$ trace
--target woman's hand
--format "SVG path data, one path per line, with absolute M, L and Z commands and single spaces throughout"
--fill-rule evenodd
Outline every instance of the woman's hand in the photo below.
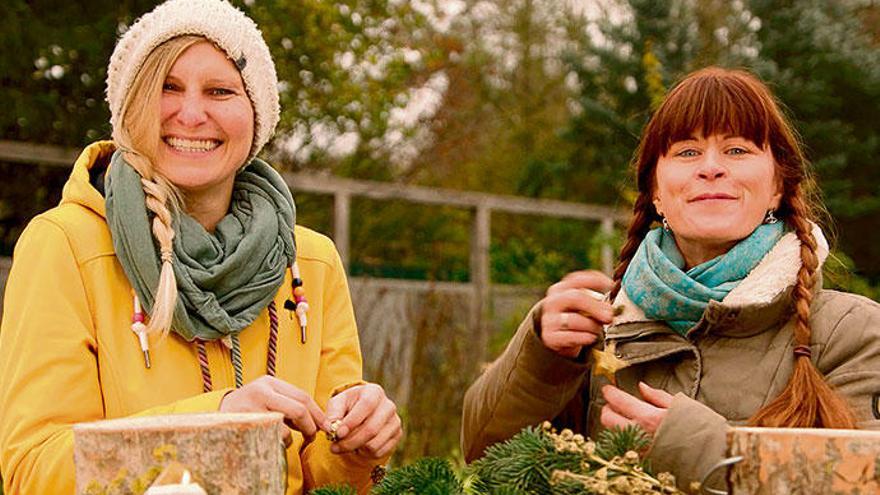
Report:
M 611 385 L 607 385 L 602 388 L 602 393 L 607 403 L 602 409 L 600 420 L 603 426 L 607 428 L 616 427 L 624 427 L 635 423 L 652 436 L 663 422 L 674 397 L 663 390 L 652 388 L 643 382 L 639 382 L 639 392 L 645 400 L 639 399 Z
M 558 354 L 571 358 L 577 357 L 583 346 L 592 345 L 602 333 L 603 325 L 612 322 L 613 312 L 610 302 L 597 299 L 590 291 L 597 293 L 605 293 L 612 288 L 614 281 L 599 271 L 578 271 L 569 274 L 548 289 L 542 305 L 541 328 L 540 336 L 544 345 Z
M 337 420 L 341 421 L 336 430 L 337 441 L 331 446 L 331 451 L 335 453 L 357 452 L 368 457 L 376 459 L 383 458 L 392 452 L 402 436 L 401 420 L 397 413 L 397 407 L 386 395 L 381 386 L 372 383 L 348 388 L 328 400 L 326 418 L 331 422 Z
M 227 394 L 221 402 L 219 412 L 282 412 L 285 417 L 285 423 L 291 428 L 300 432 L 307 438 L 311 438 L 320 430 L 329 430 L 329 424 L 325 415 L 315 401 L 307 393 L 285 381 L 269 376 L 263 376 Z M 285 430 L 285 442 L 289 441 L 289 431 Z

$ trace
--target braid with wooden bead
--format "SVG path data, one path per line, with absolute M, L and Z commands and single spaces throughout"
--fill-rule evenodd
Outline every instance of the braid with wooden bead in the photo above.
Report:
M 807 219 L 807 206 L 800 187 L 796 186 L 788 201 L 791 213 L 786 222 L 793 228 L 801 245 L 801 259 L 802 263 L 792 295 L 796 311 L 794 323 L 795 346 L 794 350 L 795 360 L 794 371 L 786 387 L 780 395 L 751 418 L 750 423 L 756 426 L 779 427 L 803 427 L 854 428 L 856 423 L 854 415 L 845 400 L 832 389 L 811 360 L 810 345 L 811 341 L 810 310 L 819 262 L 817 255 L 817 243 L 812 233 L 812 225 Z

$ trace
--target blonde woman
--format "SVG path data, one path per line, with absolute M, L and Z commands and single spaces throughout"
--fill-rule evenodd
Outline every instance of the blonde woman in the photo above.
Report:
M 548 420 L 593 436 L 604 428 L 636 424 L 654 437 L 649 457 L 655 470 L 672 472 L 683 489 L 702 478 L 725 453 L 725 434 L 729 425 L 880 429 L 880 305 L 861 296 L 821 289 L 821 268 L 829 247 L 814 218 L 821 208 L 797 137 L 766 85 L 748 72 L 709 67 L 688 75 L 670 91 L 643 131 L 635 162 L 639 194 L 613 279 L 597 272 L 575 272 L 549 288 L 546 296 L 523 323 L 507 350 L 466 393 L 462 440 L 466 459 L 478 458 L 486 446 L 509 437 L 524 426 Z M 622 365 L 614 384 L 589 372 L 599 357 Z M 613 303 L 586 295 L 585 289 L 608 293 Z
M 255 157 L 274 132 L 279 114 L 276 73 L 269 51 L 253 21 L 223 0 L 169 0 L 138 20 L 119 41 L 109 63 L 107 97 L 110 106 L 114 140 L 88 145 L 76 162 L 59 206 L 35 218 L 18 241 L 7 288 L 0 338 L 0 467 L 6 494 L 73 493 L 73 423 L 134 415 L 215 411 L 279 411 L 292 428 L 288 458 L 288 494 L 298 494 L 328 482 L 348 482 L 366 492 L 372 471 L 388 458 L 401 436 L 400 418 L 380 386 L 362 381 L 358 338 L 344 270 L 331 240 L 295 224 L 295 208 L 288 189 L 278 173 Z M 333 428 L 340 440 L 332 444 L 319 431 Z

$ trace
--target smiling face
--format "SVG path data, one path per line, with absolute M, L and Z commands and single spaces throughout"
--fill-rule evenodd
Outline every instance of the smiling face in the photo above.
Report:
M 768 210 L 778 208 L 782 195 L 776 172 L 775 160 L 770 150 L 740 136 L 724 136 L 716 134 L 708 137 L 696 136 L 672 143 L 667 153 L 657 160 L 653 202 L 657 212 L 666 217 L 677 242 L 684 252 L 688 244 L 705 250 L 730 245 L 748 236 L 763 220 Z
M 236 172 L 248 157 L 252 145 L 254 130 L 254 112 L 239 72 L 225 54 L 208 41 L 196 43 L 185 50 L 174 63 L 163 84 L 160 105 L 161 111 L 160 142 L 155 161 L 156 170 L 186 194 L 209 195 L 219 192 L 230 195 Z

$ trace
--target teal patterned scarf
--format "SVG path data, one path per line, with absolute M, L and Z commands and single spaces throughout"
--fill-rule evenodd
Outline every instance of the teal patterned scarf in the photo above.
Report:
M 272 299 L 283 282 L 286 270 L 296 258 L 293 231 L 295 208 L 289 189 L 279 174 L 262 160 L 254 159 L 236 175 L 229 212 L 216 226 L 213 233 L 207 232 L 195 219 L 181 212 L 174 221 L 173 266 L 179 292 L 172 330 L 187 340 L 214 340 L 235 335 L 252 323 Z M 147 210 L 140 176 L 125 160 L 118 150 L 113 156 L 105 180 L 105 197 L 107 217 L 116 254 L 132 286 L 148 312 L 152 310 L 161 267 L 160 254 L 150 229 L 151 216 Z
M 711 300 L 720 301 L 744 279 L 779 240 L 784 232 L 783 222 L 762 225 L 724 254 L 685 271 L 685 261 L 678 249 L 673 236 L 661 228 L 651 230 L 640 245 L 623 278 L 622 284 L 630 300 L 643 310 L 648 319 L 664 321 L 680 334 L 685 335 L 699 320 Z

